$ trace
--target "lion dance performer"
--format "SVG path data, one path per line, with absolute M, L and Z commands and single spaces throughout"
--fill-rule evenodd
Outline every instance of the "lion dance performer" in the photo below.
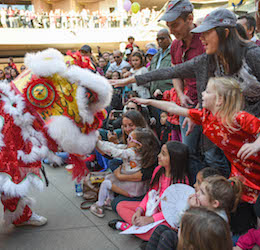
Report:
M 71 161 L 75 164 L 74 177 L 81 178 L 86 172 L 86 167 L 81 165 L 80 156 L 90 153 L 94 149 L 97 138 L 96 132 L 105 116 L 103 110 L 111 101 L 112 89 L 106 79 L 91 72 L 92 67 L 89 59 L 81 57 L 79 53 L 69 53 L 65 57 L 58 51 L 54 49 L 49 49 L 42 52 L 26 55 L 25 62 L 28 68 L 11 83 L 0 82 L 0 183 L 1 201 L 4 207 L 4 219 L 6 224 L 43 226 L 47 221 L 45 217 L 38 215 L 31 210 L 31 200 L 26 196 L 31 188 L 44 189 L 44 184 L 40 173 L 41 159 L 46 158 L 59 164 L 61 159 L 54 154 L 60 148 L 71 155 Z

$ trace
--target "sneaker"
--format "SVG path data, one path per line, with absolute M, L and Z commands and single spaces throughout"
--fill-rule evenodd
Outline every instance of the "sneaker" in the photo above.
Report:
M 17 226 L 27 226 L 25 225 L 32 226 L 42 226 L 46 224 L 47 222 L 47 218 L 44 217 L 37 214 L 33 212 L 32 215 L 29 220 L 24 222 L 20 224 L 14 225 Z
M 97 216 L 97 217 L 102 218 L 105 216 L 104 212 L 104 208 L 97 205 L 97 203 L 93 203 L 95 204 L 92 204 L 90 208 L 90 212 Z
M 116 225 L 117 222 L 121 222 L 121 220 L 117 219 L 113 219 L 115 220 L 112 220 L 108 222 L 108 226 L 115 230 L 117 230 Z

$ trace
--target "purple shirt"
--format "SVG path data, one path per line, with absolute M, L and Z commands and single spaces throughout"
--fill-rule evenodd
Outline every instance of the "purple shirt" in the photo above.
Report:
M 180 64 L 193 58 L 204 53 L 205 51 L 203 46 L 199 38 L 201 34 L 193 34 L 192 40 L 190 46 L 187 48 L 183 42 L 182 40 L 174 40 L 172 43 L 170 52 L 173 65 Z M 187 79 L 182 79 L 184 80 L 184 84 L 187 88 L 187 92 L 186 95 L 190 97 L 190 99 L 194 102 L 195 106 L 198 102 L 197 93 L 196 83 L 196 79 L 194 78 L 185 78 Z

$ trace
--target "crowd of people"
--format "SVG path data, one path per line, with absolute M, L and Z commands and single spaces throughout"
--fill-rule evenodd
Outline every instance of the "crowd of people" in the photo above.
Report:
M 13 10 L 11 6 L 7 8 L 1 8 L 0 13 L 1 18 L 0 19 L 2 28 L 47 28 L 70 29 L 81 28 L 114 28 L 135 26 L 148 24 L 150 20 L 154 20 L 158 13 L 155 9 L 151 9 L 147 8 L 141 10 L 136 14 L 132 14 L 131 11 L 127 12 L 124 10 L 120 11 L 116 10 L 112 11 L 111 13 L 107 11 L 95 11 L 91 12 L 87 9 L 82 9 L 82 11 L 77 11 L 72 10 L 68 11 L 64 11 L 59 9 L 51 10 L 50 12 L 46 12 L 36 13 L 32 10 L 20 10 L 16 8 Z
M 105 167 L 112 172 L 101 184 L 97 202 L 90 207 L 90 212 L 100 218 L 105 217 L 105 209 L 114 210 L 123 220 L 113 220 L 108 223 L 111 228 L 124 231 L 134 225 L 139 227 L 163 220 L 158 226 L 145 233 L 136 236 L 144 240 L 141 249 L 183 249 L 203 250 L 260 249 L 260 119 L 260 53 L 259 42 L 255 36 L 256 23 L 253 17 L 246 15 L 238 18 L 229 10 L 220 8 L 208 14 L 198 27 L 193 20 L 193 5 L 187 0 L 172 0 L 160 20 L 165 20 L 169 29 L 163 29 L 158 32 L 156 38 L 157 44 L 151 43 L 146 45 L 145 51 L 141 51 L 133 36 L 129 37 L 125 51 L 101 52 L 102 48 L 98 48 L 98 57 L 94 56 L 90 45 L 84 45 L 80 50 L 81 55 L 90 57 L 95 72 L 109 79 L 114 88 L 112 100 L 107 110 L 108 116 L 99 132 L 100 136 L 93 154 L 103 162 Z M 179 227 L 173 227 L 166 222 L 159 203 L 151 208 L 151 195 L 158 200 L 169 186 L 178 183 L 195 187 L 195 194 L 188 198 L 188 208 L 182 216 Z M 13 60 L 9 59 L 10 76 L 15 67 Z M 172 42 L 170 32 L 176 39 Z M 1 74 L 9 75 L 6 70 Z M 88 163 L 89 169 L 94 167 Z

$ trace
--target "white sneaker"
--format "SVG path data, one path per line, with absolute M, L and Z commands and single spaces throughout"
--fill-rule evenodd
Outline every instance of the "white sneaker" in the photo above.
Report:
M 33 226 L 42 226 L 46 224 L 47 222 L 47 218 L 44 217 L 37 214 L 33 212 L 32 215 L 29 220 L 20 224 L 14 225 L 17 226 L 26 226 L 24 225 Z

